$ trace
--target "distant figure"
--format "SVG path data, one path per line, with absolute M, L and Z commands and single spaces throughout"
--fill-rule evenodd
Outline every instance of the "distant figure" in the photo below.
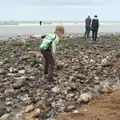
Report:
M 90 30 L 91 20 L 90 16 L 88 16 L 85 20 L 85 37 L 89 37 Z
M 40 21 L 40 27 L 42 25 L 42 21 Z
M 95 15 L 92 21 L 91 29 L 92 31 L 92 40 L 95 41 L 96 41 L 98 32 L 99 25 L 99 21 L 97 15 Z

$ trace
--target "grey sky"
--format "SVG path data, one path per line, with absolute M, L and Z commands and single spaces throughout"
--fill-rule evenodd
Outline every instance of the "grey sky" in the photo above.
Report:
M 0 3 L 0 13 L 1 15 L 0 20 L 37 20 L 41 19 L 44 20 L 84 20 L 86 16 L 91 15 L 92 18 L 96 13 L 98 15 L 101 20 L 120 20 L 120 15 L 119 17 L 120 10 L 120 6 L 119 8 L 120 2 L 119 0 L 1 0 Z

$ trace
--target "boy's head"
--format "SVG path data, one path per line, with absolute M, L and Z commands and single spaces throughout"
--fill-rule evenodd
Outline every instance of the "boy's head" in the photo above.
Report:
M 62 38 L 64 34 L 64 27 L 60 25 L 58 25 L 57 27 L 56 25 L 55 31 L 58 35 L 61 39 Z

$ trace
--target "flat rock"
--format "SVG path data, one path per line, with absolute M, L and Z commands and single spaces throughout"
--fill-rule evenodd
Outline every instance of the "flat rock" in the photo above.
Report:
M 65 110 L 66 112 L 70 112 L 76 108 L 74 105 L 70 105 L 66 107 Z
M 25 110 L 25 113 L 28 113 L 34 110 L 34 105 L 32 104 L 28 106 L 27 106 Z
M 12 85 L 14 89 L 19 89 L 23 86 L 24 82 L 24 80 L 18 80 L 20 81 L 15 81 L 17 82 L 12 84 Z
M 82 79 L 86 79 L 86 76 L 83 74 L 79 74 L 78 73 L 77 78 Z

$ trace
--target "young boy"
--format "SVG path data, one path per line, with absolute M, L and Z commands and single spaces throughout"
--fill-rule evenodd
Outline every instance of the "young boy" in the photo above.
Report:
M 61 39 L 63 37 L 64 33 L 64 27 L 62 26 L 56 26 L 55 31 L 56 32 L 50 33 L 47 35 L 46 36 L 43 40 L 42 44 L 40 46 L 41 53 L 42 53 L 45 59 L 44 72 L 45 77 L 48 73 L 48 75 L 47 79 L 50 81 L 53 81 L 53 75 L 55 64 L 55 60 L 54 58 L 56 54 L 56 46 L 58 43 L 60 38 Z

